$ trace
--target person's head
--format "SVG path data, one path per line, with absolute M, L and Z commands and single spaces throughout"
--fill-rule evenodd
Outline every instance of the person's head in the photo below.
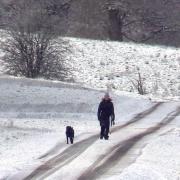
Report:
M 105 101 L 106 100 L 109 100 L 110 98 L 109 93 L 107 91 L 104 96 Z

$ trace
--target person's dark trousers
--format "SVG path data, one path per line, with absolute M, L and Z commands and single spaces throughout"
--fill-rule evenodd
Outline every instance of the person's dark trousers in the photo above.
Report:
M 101 130 L 100 137 L 102 140 L 103 136 L 105 139 L 108 139 L 109 135 L 108 137 L 109 132 L 109 128 L 110 124 L 108 120 L 106 123 L 105 121 L 105 123 L 101 125 Z
M 67 137 L 67 144 L 69 144 L 69 138 L 71 143 L 72 145 L 73 143 L 73 139 L 75 138 L 71 137 Z
M 110 137 L 108 136 L 109 134 L 109 125 L 111 124 L 107 123 L 105 126 L 104 138 L 107 139 Z
M 101 125 L 100 140 L 101 138 L 102 140 L 105 134 L 105 125 Z
M 68 137 L 69 136 L 66 136 L 67 140 L 67 144 L 69 144 Z

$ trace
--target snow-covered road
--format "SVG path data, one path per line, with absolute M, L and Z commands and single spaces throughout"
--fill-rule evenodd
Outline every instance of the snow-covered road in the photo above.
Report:
M 79 156 L 94 143 L 98 139 L 99 135 L 100 134 L 97 134 L 90 137 L 75 144 L 69 148 L 64 150 L 63 152 L 49 160 L 45 163 L 39 167 L 34 171 L 27 177 L 25 178 L 26 180 L 35 179 L 44 179 L 48 177 L 55 172 L 64 166 L 68 164 L 74 160 Z M 143 112 L 138 114 L 131 120 L 122 125 L 116 127 L 111 130 L 113 133 L 118 131 L 123 128 L 124 128 L 129 125 L 135 123 L 154 111 L 162 103 L 157 103 L 149 109 Z
M 137 142 L 142 141 L 144 141 L 142 139 L 146 136 L 153 134 L 161 128 L 167 125 L 177 117 L 180 113 L 180 108 L 179 108 L 174 112 L 169 114 L 161 121 L 155 125 L 147 128 L 144 128 L 144 130 L 140 130 L 134 135 L 134 133 L 132 133 L 133 135 L 132 135 L 123 141 L 120 141 L 116 146 L 109 150 L 109 152 L 103 157 L 98 158 L 95 163 L 92 164 L 86 171 L 86 172 L 81 175 L 78 179 L 78 180 L 95 179 L 99 179 L 98 177 L 100 177 L 100 179 L 104 179 L 108 177 L 108 174 L 110 178 L 112 175 L 112 170 L 109 174 L 110 169 L 113 169 L 116 164 L 120 165 L 119 166 L 118 168 L 120 168 L 121 166 L 121 171 L 119 171 L 120 169 L 118 169 L 119 173 L 123 171 L 122 165 L 121 165 L 120 161 L 123 157 Z M 129 159 L 131 158 L 131 162 L 126 162 L 126 166 L 130 165 L 133 161 L 133 158 L 136 159 L 137 157 L 132 157 L 132 155 L 128 155 L 130 156 Z M 115 171 L 113 171 L 113 174 L 115 174 Z M 122 134 L 122 136 L 124 135 L 126 134 Z
M 66 179 L 70 180 L 76 179 L 80 180 L 99 179 L 107 179 L 112 177 L 113 175 L 122 173 L 123 169 L 127 167 L 133 163 L 138 157 L 143 148 L 148 142 L 151 138 L 156 137 L 160 130 L 169 125 L 180 113 L 180 109 L 176 105 L 171 107 L 167 112 L 168 103 L 157 103 L 150 108 L 138 114 L 133 118 L 129 121 L 125 123 L 112 128 L 111 132 L 112 132 L 110 141 L 108 142 L 106 148 L 100 139 L 98 141 L 98 134 L 93 135 L 76 143 L 59 154 L 49 159 L 38 167 L 32 172 L 27 171 L 27 177 L 25 171 L 21 177 L 21 174 L 13 176 L 9 179 L 20 179 L 29 180 L 36 179 L 40 180 L 47 179 Z M 156 117 L 160 119 L 153 124 L 149 123 L 149 124 L 143 122 Z M 93 152 L 95 148 L 102 149 L 104 150 L 102 151 Z M 78 164 L 80 162 L 84 165 L 76 167 L 75 164 Z M 133 150 L 139 153 L 131 153 L 129 154 L 127 153 Z M 159 115 L 164 110 L 162 109 L 166 110 L 166 113 Z M 88 157 L 91 157 L 93 159 L 90 163 Z M 82 160 L 81 157 L 86 157 L 88 158 Z M 71 174 L 67 172 L 71 169 Z M 142 144 L 137 147 L 135 146 L 138 144 Z
M 175 108 L 172 112 L 172 109 L 163 114 L 159 118 L 159 112 L 161 112 L 167 105 L 164 104 L 163 107 L 156 109 L 158 106 L 146 116 L 144 116 L 144 113 L 141 113 L 142 121 L 131 121 L 130 126 L 126 126 L 122 125 L 123 128 L 117 128 L 111 136 L 110 142 L 106 142 L 107 146 L 99 140 L 97 141 L 90 147 L 78 158 L 69 164 L 62 168 L 57 170 L 55 174 L 51 176 L 44 176 L 39 179 L 68 179 L 70 180 L 77 179 L 81 180 L 98 179 L 98 178 L 103 179 L 110 177 L 118 173 L 120 174 L 123 170 L 123 169 L 128 166 L 135 161 L 138 155 L 134 156 L 128 155 L 131 157 L 125 157 L 132 160 L 127 162 L 125 167 L 124 159 L 121 165 L 121 159 L 140 141 L 143 146 L 139 147 L 138 151 L 141 151 L 144 144 L 149 142 L 142 140 L 148 135 L 150 141 L 153 136 L 156 137 L 159 129 L 163 128 L 174 120 L 180 113 L 180 109 Z M 143 126 L 144 120 L 150 119 L 156 115 L 159 119 L 159 122 L 156 122 L 153 126 L 150 122 L 149 125 Z M 75 166 L 80 162 L 82 166 Z M 118 167 L 114 168 L 114 167 L 118 164 Z M 91 157 L 90 161 L 88 157 Z M 96 150 L 99 149 L 100 151 Z M 70 170 L 71 174 L 69 172 Z
M 179 113 L 180 102 L 152 102 L 147 99 L 135 95 L 125 94 L 123 92 L 111 93 L 115 107 L 116 119 L 116 124 L 111 130 L 110 139 L 107 141 L 99 139 L 99 126 L 96 115 L 98 105 L 104 92 L 93 89 L 89 89 L 78 86 L 61 83 L 56 82 L 54 88 L 52 82 L 44 81 L 38 83 L 34 80 L 20 79 L 16 79 L 5 81 L 3 78 L 0 85 L 1 92 L 0 101 L 0 127 L 2 130 L 0 140 L 2 142 L 0 148 L 0 179 L 13 180 L 40 180 L 48 179 L 46 180 L 105 179 L 119 179 L 123 176 L 129 176 L 130 170 L 124 175 L 124 173 L 140 159 L 143 154 L 144 149 L 149 145 L 151 150 L 151 144 L 156 140 L 159 142 L 155 146 L 159 145 L 165 133 L 168 140 L 172 139 L 169 132 L 180 132 Z M 72 125 L 75 130 L 75 145 L 66 145 L 64 133 L 66 125 Z M 174 176 L 173 180 L 179 176 L 176 166 L 180 165 L 180 160 L 173 158 L 171 164 L 174 169 L 163 174 Z M 177 146 L 174 151 L 174 156 L 178 154 L 178 150 L 180 144 L 176 143 L 171 146 Z M 159 167 L 163 164 L 167 157 L 161 156 L 156 164 L 162 161 L 162 163 Z M 163 145 L 167 148 L 165 152 L 172 151 L 167 145 Z M 177 143 L 178 134 L 173 137 Z M 150 156 L 155 159 L 157 152 Z M 156 173 L 151 177 L 157 177 Z M 162 141 L 166 144 L 166 139 Z M 128 179 L 133 180 L 132 176 Z M 159 150 L 163 152 L 163 148 Z M 153 161 L 150 165 L 153 166 Z

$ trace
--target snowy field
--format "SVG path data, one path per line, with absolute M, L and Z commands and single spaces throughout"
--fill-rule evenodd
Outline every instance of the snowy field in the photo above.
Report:
M 73 180 L 99 179 L 116 180 L 180 180 L 180 111 L 180 56 L 179 49 L 173 48 L 162 47 L 113 42 L 85 40 L 72 38 L 68 38 L 72 47 L 72 53 L 67 58 L 71 60 L 70 64 L 72 67 L 76 83 L 64 83 L 56 81 L 36 80 L 32 80 L 24 78 L 15 78 L 4 75 L 2 65 L 0 68 L 0 142 L 0 180 L 21 180 L 29 175 L 30 179 Z M 110 139 L 106 141 L 99 140 L 99 123 L 96 116 L 98 106 L 107 88 L 109 89 L 115 107 L 116 125 L 111 130 Z M 146 89 L 148 94 L 145 96 L 139 96 L 131 81 L 135 81 L 137 77 L 138 68 L 144 80 Z M 68 124 L 75 128 L 75 145 L 66 145 L 65 128 Z M 163 103 L 156 102 L 157 99 Z M 37 171 L 39 166 L 40 172 Z
M 175 99 L 179 99 L 180 93 L 180 53 L 179 48 L 175 48 L 162 46 L 153 46 L 140 44 L 102 41 L 91 40 L 71 38 L 70 43 L 73 49 L 70 59 L 72 63 L 72 67 L 74 68 L 75 80 L 91 87 L 100 87 L 104 88 L 108 85 L 115 89 L 122 91 L 137 92 L 132 83 L 132 81 L 135 82 L 138 78 L 138 73 L 139 71 L 144 82 L 144 87 L 146 88 L 146 92 L 152 97 L 159 97 L 169 99 L 172 97 Z
M 108 86 L 115 90 L 122 91 L 137 93 L 137 90 L 134 86 L 132 82 L 136 82 L 138 78 L 138 72 L 140 73 L 143 80 L 144 86 L 146 90 L 147 96 L 153 98 L 158 98 L 170 100 L 170 99 L 179 100 L 180 94 L 180 49 L 178 48 L 161 46 L 153 46 L 141 44 L 107 41 L 93 40 L 73 38 L 65 38 L 70 42 L 71 53 L 68 52 L 67 58 L 68 64 L 72 70 L 75 82 L 87 87 L 94 88 L 105 88 Z M 0 31 L 0 39 L 4 41 L 6 36 L 4 31 Z M 3 54 L 0 50 L 0 65 L 1 63 L 1 57 Z M 2 66 L 0 68 L 0 72 L 4 73 Z
M 2 76 L 0 79 L 0 88 L 1 92 L 0 101 L 0 115 L 1 119 L 0 124 L 1 131 L 0 142 L 0 179 L 22 179 L 23 175 L 25 176 L 38 166 L 60 153 L 71 145 L 66 145 L 65 134 L 65 126 L 70 125 L 74 127 L 76 133 L 75 138 L 76 143 L 82 140 L 99 133 L 99 124 L 96 117 L 97 109 L 99 103 L 105 91 L 98 91 L 94 89 L 89 89 L 81 87 L 77 85 L 39 80 L 31 80 Z M 180 145 L 179 141 L 180 133 L 180 120 L 178 115 L 175 121 L 154 135 L 155 138 L 147 138 L 146 142 L 146 146 L 142 149 L 142 153 L 136 157 L 135 163 L 129 164 L 122 172 L 118 172 L 119 168 L 115 168 L 117 172 L 108 174 L 102 179 L 118 179 L 131 179 L 161 179 L 172 179 L 176 180 L 179 176 L 179 168 L 180 163 L 179 152 Z M 179 102 L 167 102 L 159 108 L 157 112 L 153 114 L 140 123 L 118 132 L 111 134 L 111 139 L 107 142 L 97 140 L 68 165 L 63 167 L 60 171 L 45 179 L 74 179 L 78 176 L 101 155 L 107 152 L 120 141 L 144 129 L 154 125 L 176 109 L 180 105 Z M 139 96 L 120 92 L 118 93 L 110 92 L 115 106 L 116 120 L 116 126 L 123 124 L 132 119 L 138 113 L 152 107 L 155 103 Z M 68 175 L 70 169 L 75 172 L 73 177 Z M 96 149 L 104 149 L 102 152 Z M 74 169 L 75 164 L 77 168 Z M 149 173 L 151 170 L 151 177 Z

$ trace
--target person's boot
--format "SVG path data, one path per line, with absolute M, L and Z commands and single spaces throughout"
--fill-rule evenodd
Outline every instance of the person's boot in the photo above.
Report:
M 100 139 L 103 139 L 103 136 L 101 134 Z
M 105 137 L 105 140 L 108 140 L 109 138 L 109 136 L 107 134 Z

